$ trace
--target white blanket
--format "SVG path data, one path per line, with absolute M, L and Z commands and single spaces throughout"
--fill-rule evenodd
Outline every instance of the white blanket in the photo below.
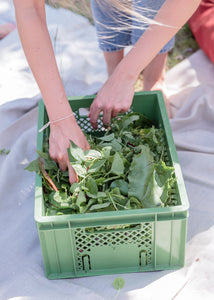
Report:
M 1 230 L 0 239 L 0 300 L 12 299 L 35 300 L 45 300 L 88 299 L 92 300 L 113 299 L 117 293 L 112 284 L 117 275 L 111 275 L 70 279 L 49 280 L 45 277 L 42 256 L 37 232 L 34 219 L 34 175 L 24 170 L 25 166 L 36 157 L 37 113 L 37 105 L 41 95 L 27 64 L 19 41 L 17 29 L 0 41 L 0 149 L 10 150 L 9 155 L 0 155 L 0 226 Z M 166 93 L 170 98 L 173 111 L 173 118 L 170 122 L 182 169 L 190 205 L 190 215 L 189 219 L 185 268 L 175 271 L 167 271 L 125 274 L 121 275 L 125 280 L 125 286 L 120 292 L 117 299 L 173 300 L 199 299 L 208 300 L 214 298 L 214 286 L 213 282 L 214 266 L 214 203 L 213 199 L 214 183 L 214 67 L 201 50 L 188 58 L 167 73 L 166 84 Z M 63 9 L 57 10 L 47 7 L 47 20 L 59 67 L 66 91 L 68 96 L 75 95 L 84 95 L 94 93 L 100 88 L 106 77 L 105 65 L 102 54 L 97 45 L 95 30 L 86 19 Z M 0 0 L 0 23 L 15 21 L 13 6 L 11 0 Z

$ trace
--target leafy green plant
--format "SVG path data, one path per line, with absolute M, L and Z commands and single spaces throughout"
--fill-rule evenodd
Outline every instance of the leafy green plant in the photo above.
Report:
M 0 155 L 8 155 L 10 152 L 10 150 L 6 150 L 5 148 L 1 149 L 0 150 Z
M 136 113 L 130 113 L 124 116 L 116 118 L 112 123 L 110 128 L 105 131 L 98 134 L 86 134 L 91 147 L 89 151 L 84 151 L 71 141 L 68 151 L 69 160 L 78 177 L 78 181 L 70 185 L 68 176 L 68 172 L 62 172 L 54 161 L 52 161 L 48 153 L 47 145 L 44 152 L 38 151 L 39 158 L 31 163 L 26 169 L 30 171 L 35 171 L 41 175 L 43 179 L 44 196 L 47 215 L 66 214 L 88 213 L 104 211 L 112 211 L 159 207 L 176 204 L 171 196 L 175 179 L 173 167 L 166 165 L 164 155 L 164 134 L 162 129 L 156 128 L 154 124 L 142 114 Z
M 115 300 L 118 296 L 120 292 L 120 290 L 124 287 L 125 283 L 125 279 L 124 281 L 123 277 L 117 277 L 114 281 L 113 283 L 113 287 L 117 290 L 118 290 L 118 291 L 114 299 Z

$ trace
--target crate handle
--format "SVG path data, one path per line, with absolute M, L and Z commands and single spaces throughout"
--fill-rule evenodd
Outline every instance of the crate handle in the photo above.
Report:
M 90 256 L 86 254 L 87 255 L 83 255 L 82 258 L 83 270 L 87 271 L 86 272 L 90 270 L 91 270 Z
M 147 251 L 145 250 L 141 250 L 139 253 L 139 264 L 141 267 L 147 265 Z

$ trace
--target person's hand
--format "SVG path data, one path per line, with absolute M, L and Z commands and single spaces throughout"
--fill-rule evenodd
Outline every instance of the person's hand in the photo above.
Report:
M 78 181 L 77 175 L 76 174 L 69 161 L 67 150 L 70 146 L 70 140 L 72 140 L 77 146 L 81 147 L 84 151 L 89 149 L 90 147 L 88 142 L 82 131 L 78 125 L 76 121 L 74 116 L 71 116 L 70 118 L 54 123 L 50 125 L 49 150 L 49 154 L 54 161 L 58 163 L 59 166 L 62 171 L 66 171 L 68 168 L 69 176 L 69 180 L 71 184 Z
M 0 25 L 0 39 L 3 39 L 5 37 L 16 28 L 16 25 L 12 23 L 8 23 Z
M 101 112 L 103 112 L 103 124 L 107 126 L 110 122 L 112 117 L 116 117 L 120 113 L 124 113 L 130 108 L 133 98 L 136 79 L 125 74 L 120 75 L 118 72 L 114 72 L 99 91 L 96 97 L 91 105 L 89 115 L 91 124 L 94 129 L 97 129 L 97 121 Z

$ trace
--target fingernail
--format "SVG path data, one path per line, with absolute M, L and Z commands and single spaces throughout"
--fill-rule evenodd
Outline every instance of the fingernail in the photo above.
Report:
M 77 174 L 75 174 L 76 183 L 77 182 L 79 182 L 79 179 Z
M 91 123 L 92 127 L 95 129 L 99 128 L 98 127 L 97 124 L 93 123 Z

